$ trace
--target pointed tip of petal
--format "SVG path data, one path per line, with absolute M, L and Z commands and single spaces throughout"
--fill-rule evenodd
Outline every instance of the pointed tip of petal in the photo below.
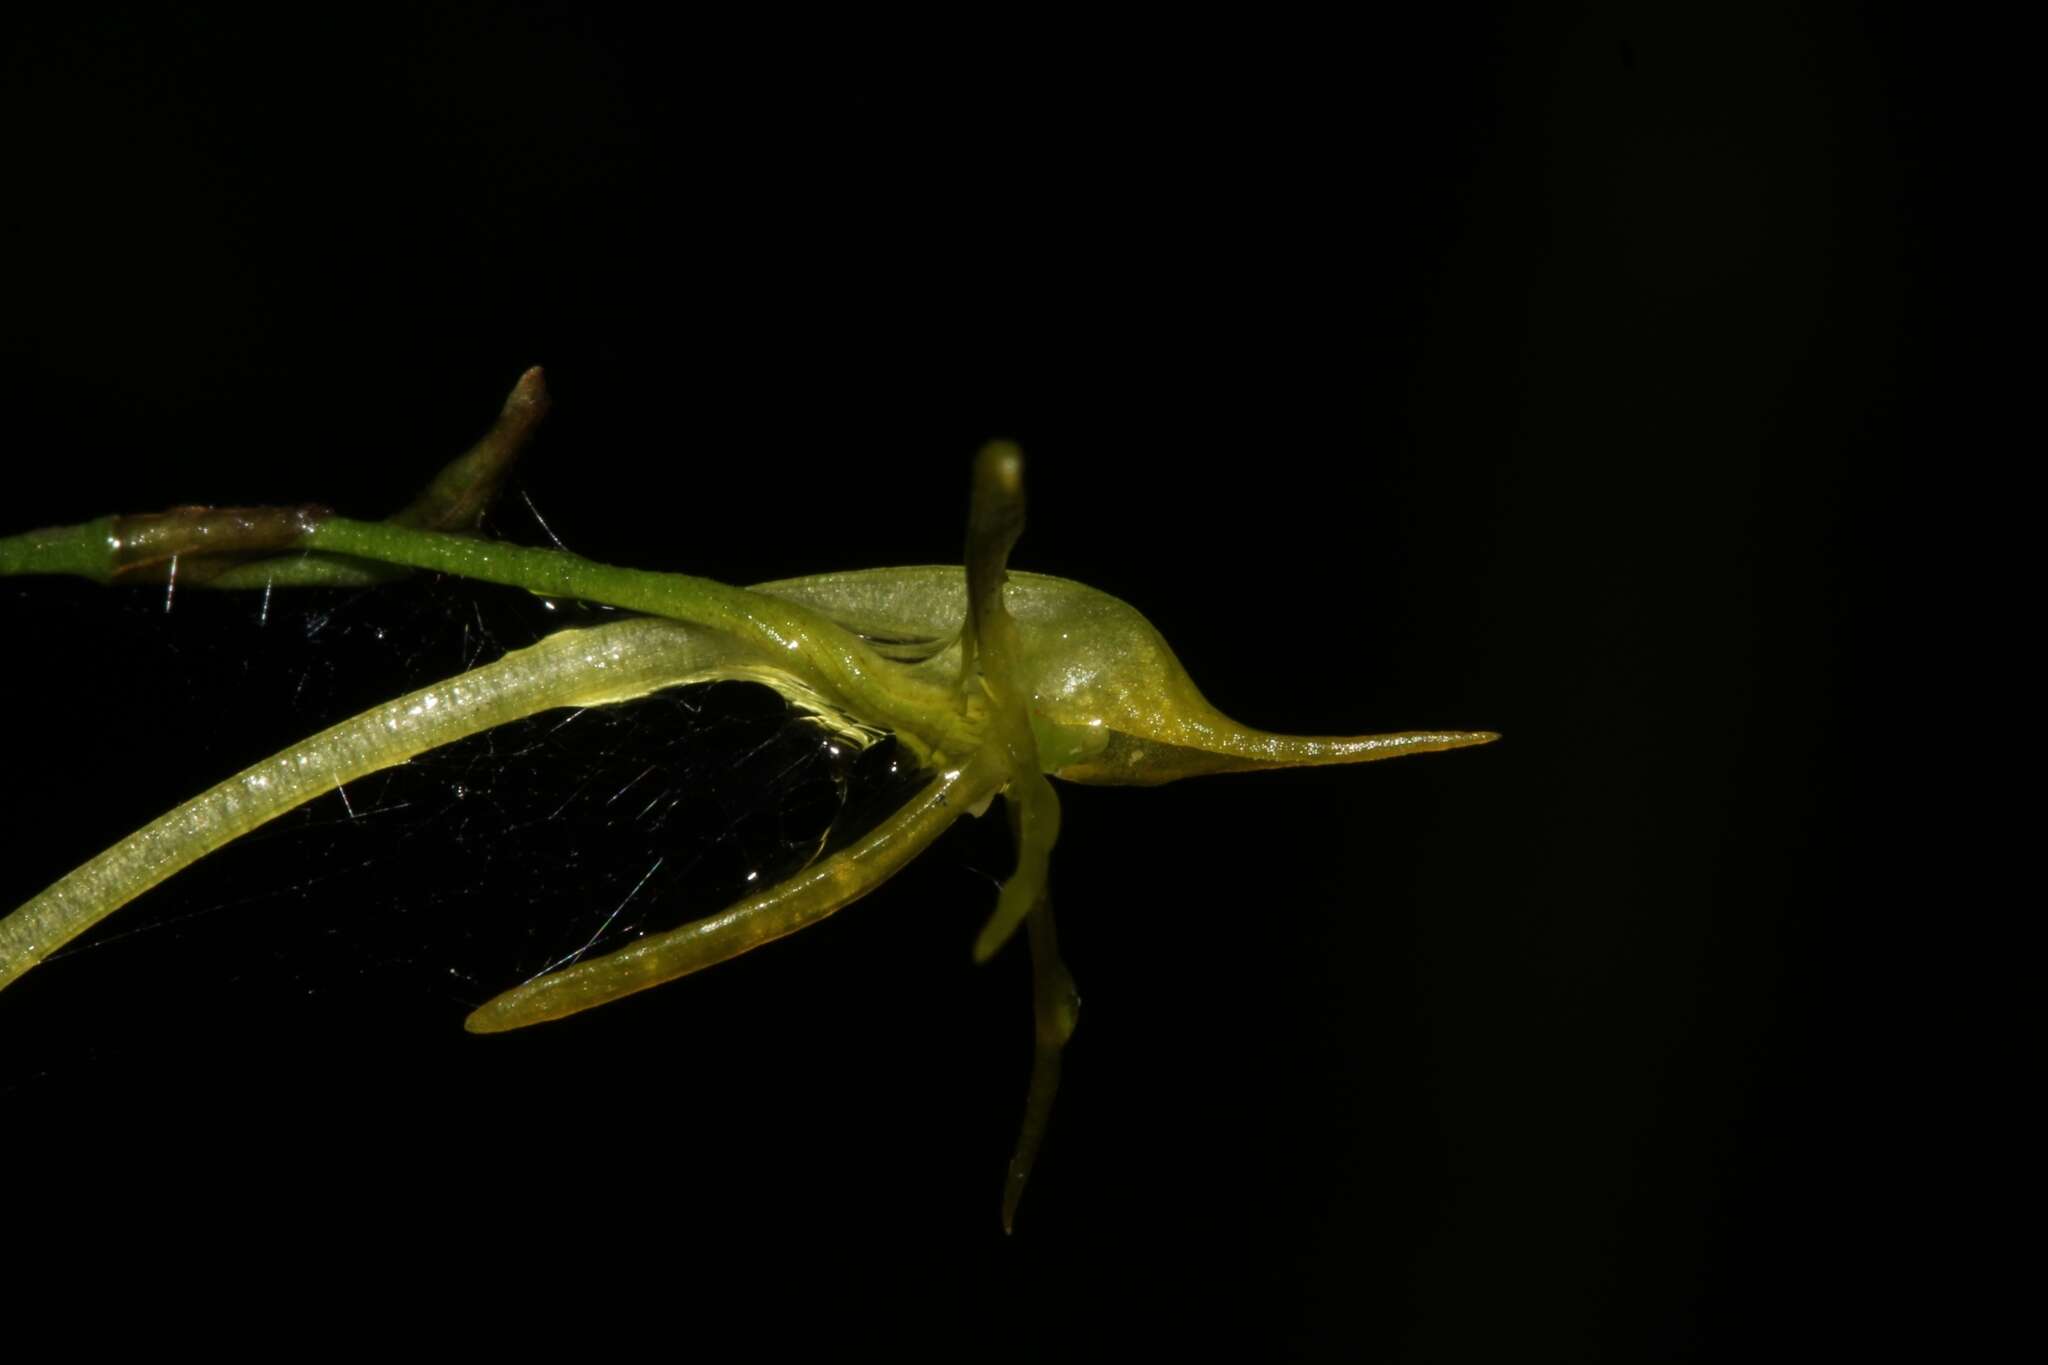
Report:
M 466 1032 L 479 1035 L 507 1032 L 514 1026 L 504 1020 L 504 1011 L 492 1008 L 497 1002 L 491 1001 L 471 1012 L 464 1020 L 464 1028 Z

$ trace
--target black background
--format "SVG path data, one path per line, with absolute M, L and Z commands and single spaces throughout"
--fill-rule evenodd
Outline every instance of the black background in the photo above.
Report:
M 556 404 L 521 481 L 555 535 L 592 558 L 748 580 L 958 556 L 970 452 L 993 434 L 1024 443 L 1033 510 L 1014 564 L 1095 583 L 1146 610 L 1224 711 L 1281 730 L 1499 729 L 1492 749 L 1363 769 L 1216 779 L 1153 791 L 1068 789 L 1054 895 L 1085 1006 L 1050 1144 L 1012 1240 L 995 1216 L 1030 1046 L 1022 954 L 976 970 L 966 952 L 1003 862 L 998 830 L 959 830 L 884 892 L 786 944 L 566 1025 L 481 1041 L 460 1031 L 464 1010 L 515 979 L 460 980 L 397 852 L 336 897 L 289 839 L 217 858 L 266 893 L 168 887 L 122 914 L 138 932 L 42 968 L 0 997 L 0 1130 L 21 1170 L 8 1250 L 99 1264 L 107 1303 L 287 1305 L 303 1323 L 374 1334 L 402 1306 L 469 1345 L 588 1329 L 591 1349 L 691 1349 L 731 1329 L 1023 1358 L 1182 1349 L 1419 1360 L 1748 1358 L 1757 1339 L 1815 1351 L 1886 1319 L 1866 1282 L 1896 1210 L 1868 1199 L 1871 1133 L 1885 1126 L 1864 962 L 1890 933 L 1864 894 L 1898 829 L 1855 736 L 1882 716 L 1876 629 L 1893 587 L 1879 549 L 1915 424 L 1914 107 L 1899 31 L 1834 8 L 1766 5 L 1647 17 L 1609 6 L 1375 21 L 1360 33 L 1175 24 L 1118 34 L 1050 19 L 1008 30 L 742 34 L 603 14 L 440 6 L 251 22 L 192 9 L 23 22 L 8 36 L 0 103 L 9 168 L 5 530 L 178 504 L 310 501 L 381 516 L 479 431 L 524 365 L 545 364 Z M 15 743 L 1 901 L 12 904 L 194 789 L 364 703 L 419 683 L 434 641 L 341 654 L 240 604 L 23 579 L 0 588 Z M 497 858 L 446 844 L 414 856 L 466 861 L 486 902 Z M 394 633 L 453 628 L 418 605 L 392 609 Z

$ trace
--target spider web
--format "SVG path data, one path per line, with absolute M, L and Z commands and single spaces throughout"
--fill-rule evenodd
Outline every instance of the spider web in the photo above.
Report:
M 92 954 L 96 976 L 120 958 L 148 959 L 158 970 L 263 974 L 301 990 L 411 990 L 471 1006 L 536 975 L 720 910 L 846 845 L 896 807 L 923 780 L 891 738 L 859 750 L 806 719 L 769 690 L 740 682 L 675 689 L 617 706 L 546 712 L 433 751 L 310 802 L 176 875 L 58 956 Z M 129 752 L 132 825 L 95 834 L 107 842 L 250 762 L 413 687 L 472 668 L 559 629 L 617 618 L 607 610 L 434 576 L 371 589 L 220 593 L 38 584 L 38 605 L 117 642 L 115 664 L 99 668 L 112 741 Z M 38 869 L 46 884 L 73 864 Z M 150 717 L 171 718 L 183 731 L 152 727 Z

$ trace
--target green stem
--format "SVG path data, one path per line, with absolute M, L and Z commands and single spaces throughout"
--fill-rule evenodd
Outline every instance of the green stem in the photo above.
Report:
M 104 584 L 112 581 L 115 566 L 115 517 L 104 517 L 74 526 L 41 528 L 0 538 L 0 576 L 46 574 L 84 577 Z
M 384 522 L 363 522 L 298 509 L 192 509 L 146 518 L 110 518 L 0 538 L 0 574 L 70 574 L 110 583 L 123 568 L 184 553 L 317 552 L 361 563 L 422 569 L 520 588 L 542 596 L 575 598 L 724 631 L 768 652 L 828 696 L 904 738 L 935 762 L 962 761 L 980 742 L 980 722 L 965 712 L 955 691 L 912 675 L 878 655 L 855 635 L 808 607 L 707 579 L 604 565 L 564 551 L 521 546 Z

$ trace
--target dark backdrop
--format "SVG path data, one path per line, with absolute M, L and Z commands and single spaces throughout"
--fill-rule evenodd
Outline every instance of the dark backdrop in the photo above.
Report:
M 1151 792 L 1069 789 L 1054 892 L 1085 1007 L 1051 1141 L 1013 1240 L 995 1217 L 1030 1037 L 1020 955 L 975 970 L 966 952 L 1004 858 L 995 830 L 957 831 L 898 882 L 815 932 L 575 1023 L 487 1041 L 460 1032 L 464 1010 L 508 983 L 479 918 L 439 927 L 413 867 L 513 900 L 500 848 L 430 830 L 339 854 L 316 831 L 227 853 L 0 997 L 0 1125 L 13 1163 L 8 1253 L 94 1269 L 108 1304 L 158 1302 L 178 1321 L 281 1304 L 312 1329 L 383 1336 L 392 1308 L 467 1348 L 590 1329 L 586 1348 L 690 1350 L 737 1327 L 767 1346 L 803 1328 L 1001 1358 L 1182 1350 L 1452 1361 L 1747 1358 L 1761 1338 L 1817 1350 L 1885 1320 L 1862 1275 L 1888 1252 L 1863 1150 L 1878 1113 L 1860 959 L 1886 930 L 1861 907 L 1896 825 L 1851 737 L 1882 719 L 1872 648 L 1888 586 L 1878 538 L 1914 424 L 1913 92 L 1897 31 L 1828 6 L 1713 7 L 1686 19 L 1598 7 L 1376 20 L 1353 33 L 1172 23 L 1114 35 L 1082 22 L 755 35 L 602 15 L 445 6 L 248 22 L 193 9 L 20 22 L 7 39 L 6 530 L 176 504 L 313 500 L 380 516 L 478 432 L 523 366 L 546 364 L 557 404 L 521 482 L 554 535 L 591 557 L 735 580 L 957 557 L 970 452 L 992 434 L 1025 444 L 1033 505 L 1016 564 L 1097 584 L 1144 608 L 1224 710 L 1281 730 L 1499 729 L 1492 749 L 1355 770 L 1214 779 Z M 234 766 L 441 669 L 470 610 L 445 587 L 289 609 L 23 580 L 0 586 L 14 743 L 2 901 L 10 904 Z

